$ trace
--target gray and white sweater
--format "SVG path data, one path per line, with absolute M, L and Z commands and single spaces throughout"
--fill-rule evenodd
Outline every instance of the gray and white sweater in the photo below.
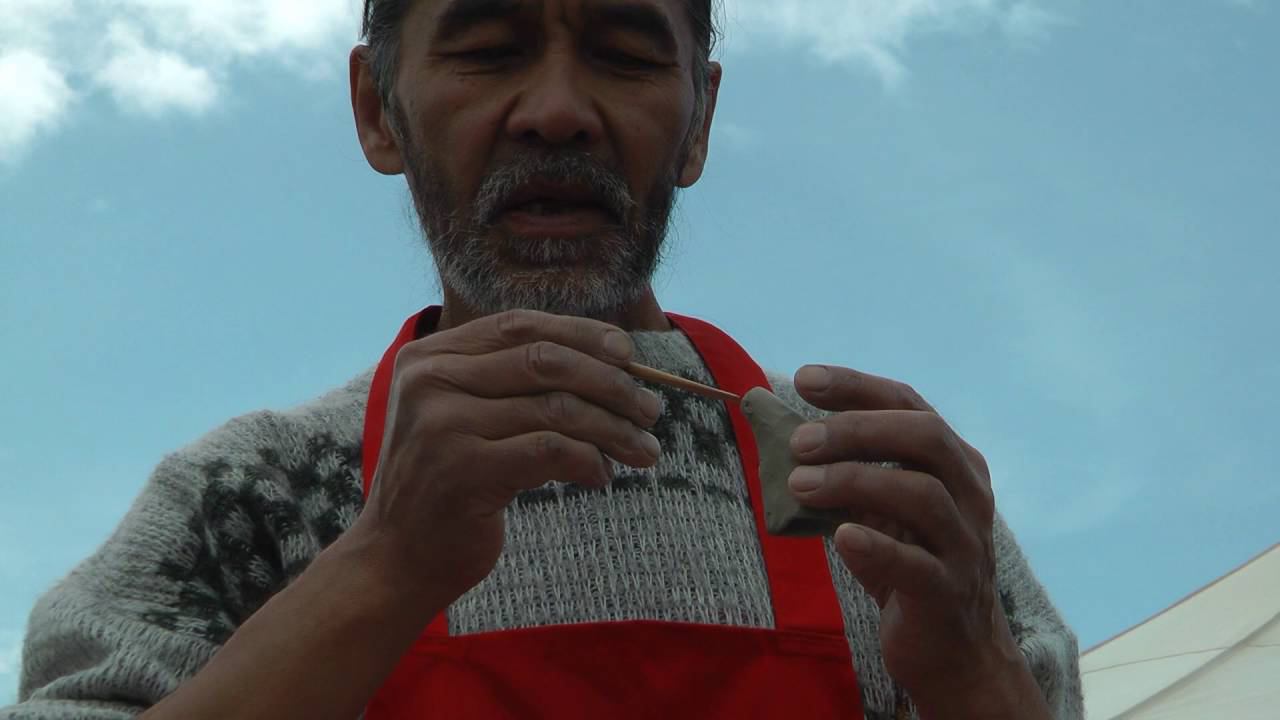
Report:
M 361 510 L 361 434 L 371 371 L 309 403 L 286 412 L 257 412 L 231 420 L 195 443 L 164 458 L 120 526 L 104 545 L 39 600 L 29 620 L 17 706 L 0 709 L 0 720 L 103 720 L 134 717 L 201 670 L 214 653 L 269 597 L 304 572 L 311 560 L 350 526 Z M 727 411 L 722 404 L 650 384 L 664 400 L 664 414 L 655 430 L 664 450 L 656 468 L 640 470 L 616 466 L 617 480 L 603 491 L 556 484 L 521 495 L 507 512 L 507 547 L 491 575 L 455 603 L 448 614 L 452 632 L 464 633 L 587 621 L 645 619 L 769 627 L 773 617 L 751 509 Z M 1034 576 L 1003 519 L 994 528 L 999 592 L 1013 630 L 1057 719 L 1083 718 L 1076 640 Z M 828 545 L 829 562 L 838 590 L 868 720 L 915 717 L 909 701 L 885 671 L 878 641 L 878 609 Z M 710 374 L 682 332 L 635 333 L 638 361 L 709 384 Z M 770 376 L 776 394 L 812 419 L 824 414 L 801 400 L 787 378 Z

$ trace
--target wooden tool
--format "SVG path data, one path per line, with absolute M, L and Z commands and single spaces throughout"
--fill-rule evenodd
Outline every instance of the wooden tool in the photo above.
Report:
M 729 392 L 635 363 L 631 363 L 627 369 L 629 373 L 636 377 L 656 383 L 682 389 L 709 398 L 738 404 L 742 401 L 739 396 Z

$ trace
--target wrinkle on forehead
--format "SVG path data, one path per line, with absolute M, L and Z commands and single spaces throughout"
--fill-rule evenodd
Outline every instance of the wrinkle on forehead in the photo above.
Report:
M 592 9 L 611 6 L 646 6 L 660 13 L 675 30 L 677 20 L 672 15 L 669 3 L 651 0 L 442 0 L 435 4 L 435 11 L 431 16 L 437 22 L 447 15 L 459 12 L 469 15 L 479 13 L 496 15 L 515 15 L 529 17 L 543 16 L 547 20 L 574 27 L 582 25 L 590 16 Z

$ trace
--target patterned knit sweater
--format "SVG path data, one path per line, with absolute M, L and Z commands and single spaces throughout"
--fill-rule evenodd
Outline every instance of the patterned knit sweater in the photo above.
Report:
M 24 647 L 18 705 L 0 710 L 0 720 L 103 720 L 134 717 L 198 672 L 217 650 L 269 597 L 303 572 L 314 557 L 349 527 L 362 509 L 360 448 L 370 371 L 314 401 L 286 412 L 259 412 L 239 417 L 162 461 L 112 538 L 36 603 Z M 736 444 L 724 404 L 649 384 L 664 400 L 664 414 L 655 430 L 664 450 L 656 468 L 639 470 L 615 466 L 617 481 L 602 491 L 557 484 L 522 494 L 507 511 L 507 546 L 492 574 L 455 603 L 448 614 L 452 633 L 468 633 L 572 622 L 644 619 L 765 627 L 773 623 L 768 588 Z M 1083 718 L 1076 640 L 1048 599 L 1002 519 L 994 528 L 999 592 L 1014 633 L 1057 719 Z M 886 673 L 878 646 L 878 609 L 827 545 L 868 720 L 915 717 L 909 701 Z M 709 384 L 711 375 L 682 332 L 635 333 L 638 361 Z M 787 378 L 769 376 L 778 396 L 814 420 L 823 414 L 799 398 Z

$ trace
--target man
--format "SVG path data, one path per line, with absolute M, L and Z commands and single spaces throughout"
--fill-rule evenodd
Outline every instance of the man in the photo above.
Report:
M 295 411 L 245 415 L 164 460 L 113 538 L 37 604 L 30 626 L 19 703 L 0 718 L 232 718 L 585 717 L 776 717 L 1081 718 L 1075 641 L 1035 580 L 995 509 L 985 461 L 907 386 L 842 368 L 806 367 L 791 379 L 764 375 L 732 341 L 704 322 L 662 312 L 650 288 L 675 190 L 694 184 L 703 171 L 722 68 L 708 59 L 714 33 L 709 0 L 366 0 L 366 44 L 351 52 L 352 103 L 361 146 L 375 171 L 406 176 L 444 287 L 444 303 L 410 318 L 375 370 Z M 761 532 L 754 444 L 736 408 L 633 381 L 626 371 L 633 360 L 737 391 L 763 383 L 812 420 L 791 438 L 793 493 L 806 506 L 848 509 L 859 517 L 827 539 L 776 538 Z

